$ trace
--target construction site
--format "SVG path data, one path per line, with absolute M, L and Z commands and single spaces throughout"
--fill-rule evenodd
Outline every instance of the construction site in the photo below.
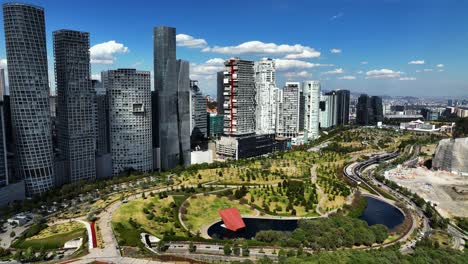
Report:
M 428 169 L 423 166 L 409 167 L 403 166 L 399 166 L 396 168 L 385 172 L 385 177 L 389 180 L 393 181 L 400 185 L 405 187 L 416 193 L 427 201 L 431 202 L 442 216 L 450 218 L 455 217 L 468 217 L 468 176 L 460 175 L 462 174 L 443 171 L 436 171 Z

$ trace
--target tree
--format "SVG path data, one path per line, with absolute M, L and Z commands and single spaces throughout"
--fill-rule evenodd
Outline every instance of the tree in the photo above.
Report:
M 12 238 L 14 238 L 16 235 L 17 234 L 13 231 L 11 231 L 10 236 Z
M 233 253 L 235 256 L 239 256 L 240 254 L 240 248 L 238 244 L 236 243 L 235 243 L 232 249 L 233 251 Z
M 196 252 L 197 247 L 194 245 L 192 241 L 191 241 L 189 245 L 189 252 L 192 253 Z
M 250 251 L 247 243 L 244 243 L 242 246 L 242 256 L 246 257 L 250 255 Z
M 226 243 L 223 248 L 224 253 L 226 256 L 230 256 L 232 253 L 231 245 L 228 243 Z

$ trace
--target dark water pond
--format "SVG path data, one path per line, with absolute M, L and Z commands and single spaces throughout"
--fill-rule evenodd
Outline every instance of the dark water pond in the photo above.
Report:
M 265 230 L 288 231 L 292 231 L 297 228 L 298 222 L 297 220 L 265 219 L 244 218 L 243 219 L 246 225 L 246 228 L 237 232 L 230 231 L 221 226 L 223 224 L 222 220 L 209 227 L 208 231 L 208 235 L 213 238 L 220 239 L 227 239 L 242 238 L 249 239 L 254 237 L 260 231 Z M 396 208 L 384 202 L 370 197 L 366 197 L 367 202 L 367 206 L 360 218 L 365 221 L 370 225 L 378 224 L 382 224 L 391 229 L 403 222 L 404 218 L 403 214 Z
M 366 197 L 367 202 L 367 206 L 365 210 L 359 219 L 366 221 L 369 225 L 382 224 L 386 226 L 390 229 L 393 229 L 404 221 L 404 215 L 395 207 L 385 202 L 370 197 Z

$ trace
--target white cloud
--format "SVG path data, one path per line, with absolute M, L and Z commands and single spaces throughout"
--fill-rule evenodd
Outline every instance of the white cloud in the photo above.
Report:
M 190 69 L 190 78 L 194 80 L 202 80 L 200 79 L 209 80 L 214 80 L 216 77 L 216 72 L 224 70 L 224 62 L 225 60 L 221 58 L 214 58 L 200 64 L 192 63 L 191 62 Z
M 342 17 L 344 14 L 345 13 L 341 12 L 331 17 L 330 20 L 335 20 Z
M 368 64 L 368 61 L 362 61 L 361 64 L 366 65 Z
M 399 71 L 395 71 L 388 69 L 381 69 L 379 70 L 375 70 L 367 71 L 366 74 L 367 75 L 366 79 L 379 79 L 396 78 L 401 77 L 399 76 L 403 73 Z
M 289 80 L 295 78 L 311 78 L 313 74 L 306 71 L 301 71 L 299 72 L 288 72 L 283 75 Z
M 97 80 L 101 81 L 101 74 L 100 73 L 98 74 L 92 74 L 91 79 L 93 80 Z
M 336 53 L 334 54 L 338 53 L 342 53 L 342 50 L 340 49 L 334 48 L 329 51 L 332 53 Z
M 400 78 L 399 79 L 399 80 L 404 81 L 413 81 L 417 79 L 414 77 L 402 77 Z
M 128 53 L 129 51 L 128 47 L 124 46 L 124 44 L 118 43 L 114 40 L 94 45 L 90 49 L 91 64 L 101 64 L 110 65 L 114 63 L 116 59 L 114 54 L 124 53 Z
M 431 72 L 434 70 L 432 69 L 423 69 L 424 72 Z
M 334 74 L 339 74 L 344 73 L 344 70 L 341 68 L 337 68 L 337 69 L 321 73 L 325 75 Z
M 441 68 L 442 68 L 446 65 L 442 64 L 437 64 L 436 67 Z
M 360 71 L 355 72 L 358 74 L 363 74 L 364 73 L 361 69 Z
M 277 71 L 285 71 L 293 69 L 304 69 L 317 67 L 330 66 L 335 66 L 332 64 L 322 64 L 312 63 L 304 61 L 299 60 L 287 59 L 275 59 L 275 63 Z
M 248 41 L 236 46 L 221 46 L 207 47 L 202 50 L 204 52 L 209 52 L 222 54 L 239 55 L 253 55 L 260 56 L 264 55 L 267 56 L 271 55 L 280 56 L 284 56 L 288 59 L 311 58 L 316 58 L 320 56 L 321 53 L 310 47 L 297 44 L 293 45 L 283 44 L 279 45 L 274 43 L 266 43 L 259 41 Z
M 205 39 L 197 39 L 189 35 L 185 34 L 177 34 L 176 36 L 176 40 L 177 46 L 181 46 L 191 48 L 204 48 L 208 45 Z
M 356 78 L 356 77 L 351 75 L 348 75 L 340 77 L 337 79 L 346 80 L 355 80 Z
M 410 65 L 421 65 L 425 64 L 425 61 L 423 60 L 414 60 L 407 63 Z
M 444 72 L 444 69 L 439 69 L 438 72 Z
M 5 59 L 0 59 L 0 68 L 2 68 L 6 69 L 7 67 L 7 60 Z

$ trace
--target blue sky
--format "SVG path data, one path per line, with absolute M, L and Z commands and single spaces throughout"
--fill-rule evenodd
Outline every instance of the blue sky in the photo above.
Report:
M 190 61 L 192 78 L 199 80 L 202 91 L 215 96 L 216 71 L 222 69 L 222 60 L 234 56 L 253 60 L 265 57 L 276 59 L 278 68 L 277 86 L 282 87 L 287 80 L 322 80 L 322 89 L 348 89 L 354 92 L 364 92 L 381 95 L 444 96 L 468 96 L 468 1 L 458 0 L 355 0 L 341 1 L 335 0 L 319 1 L 303 0 L 287 1 L 283 0 L 231 1 L 139 1 L 89 1 L 32 0 L 27 2 L 45 7 L 50 81 L 53 88 L 53 64 L 52 31 L 60 29 L 72 29 L 91 32 L 92 74 L 98 74 L 101 70 L 128 67 L 152 71 L 153 67 L 152 27 L 160 25 L 176 26 L 178 35 L 177 57 Z M 0 34 L 0 56 L 2 66 L 6 65 L 3 29 Z

